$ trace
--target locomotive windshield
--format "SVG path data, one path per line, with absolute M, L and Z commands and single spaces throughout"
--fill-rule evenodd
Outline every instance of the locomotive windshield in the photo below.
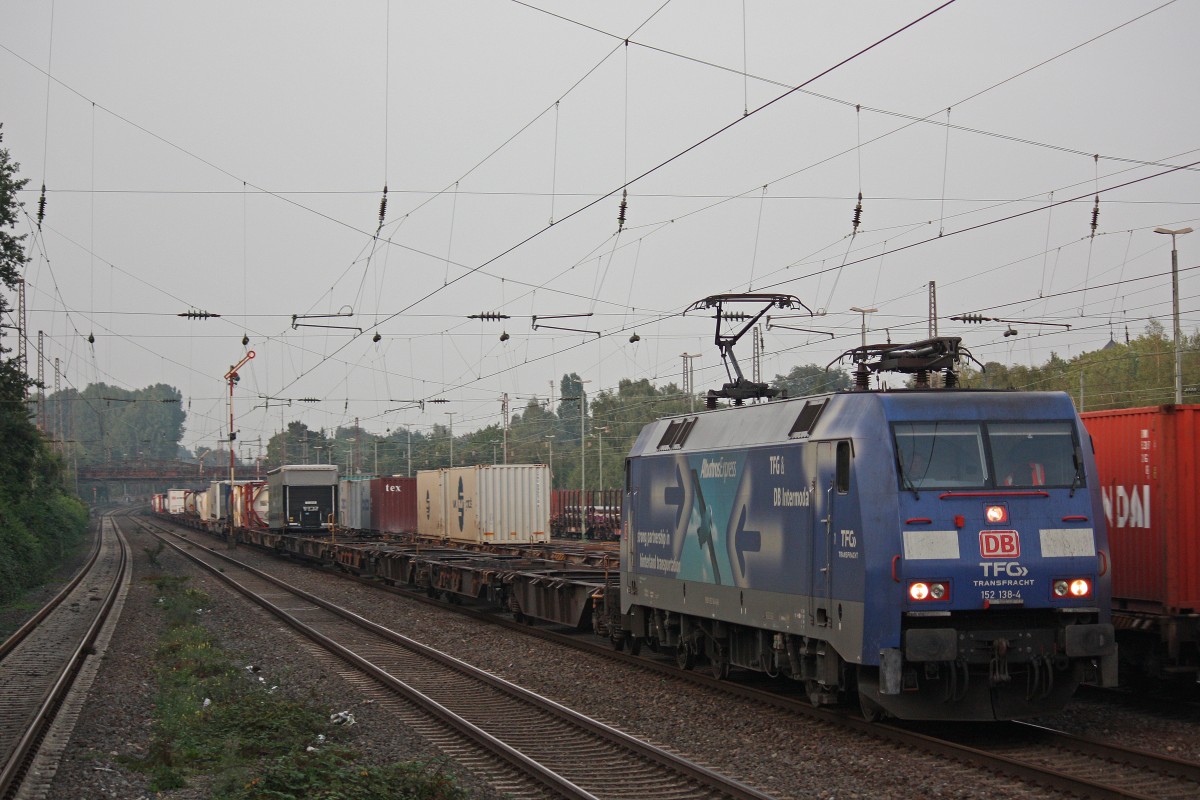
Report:
M 1084 480 L 1075 442 L 1072 423 L 1065 421 L 1034 422 L 1025 421 L 980 423 L 942 422 L 895 423 L 893 427 L 901 488 L 911 490 L 935 488 L 1053 487 L 1084 486 Z
M 902 486 L 907 489 L 978 487 L 986 485 L 988 479 L 981 426 L 977 423 L 934 422 L 930 423 L 895 423 L 894 430 Z
M 1083 485 L 1082 465 L 1078 463 L 1071 422 L 1058 422 L 989 423 L 987 429 L 996 469 L 997 485 L 1019 487 Z

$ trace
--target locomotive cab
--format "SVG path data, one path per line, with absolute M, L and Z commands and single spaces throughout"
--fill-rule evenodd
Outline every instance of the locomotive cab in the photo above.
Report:
M 900 614 L 897 628 L 880 637 L 878 667 L 866 665 L 858 671 L 860 697 L 866 710 L 878 708 L 903 718 L 972 719 L 1027 717 L 1062 707 L 1081 681 L 1115 684 L 1116 650 L 1108 612 L 1109 602 L 1103 519 L 1096 501 L 1094 464 L 1081 445 L 1081 429 L 1068 398 L 1059 394 L 962 393 L 963 400 L 943 402 L 942 419 L 929 419 L 921 406 L 902 401 L 888 411 L 896 465 L 898 546 L 889 577 Z

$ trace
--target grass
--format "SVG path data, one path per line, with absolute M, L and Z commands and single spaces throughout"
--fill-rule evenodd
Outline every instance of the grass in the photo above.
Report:
M 197 621 L 197 612 L 209 605 L 204 593 L 188 587 L 186 578 L 160 577 L 153 579 L 167 626 L 155 654 L 157 690 L 152 741 L 146 758 L 126 760 L 126 764 L 149 775 L 154 792 L 185 787 L 194 776 L 207 775 L 213 800 L 396 800 L 461 800 L 467 796 L 437 762 L 403 762 L 380 767 L 361 763 L 360 757 L 345 741 L 345 728 L 330 724 L 327 711 L 273 692 L 238 666 Z

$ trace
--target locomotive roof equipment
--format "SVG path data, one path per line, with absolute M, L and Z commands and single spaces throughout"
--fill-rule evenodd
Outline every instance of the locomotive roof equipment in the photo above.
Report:
M 713 295 L 693 303 L 684 312 L 706 309 L 716 309 L 716 332 L 714 340 L 721 354 L 730 382 L 725 384 L 718 390 L 709 390 L 705 400 L 709 410 L 714 409 L 718 398 L 731 399 L 736 406 L 740 406 L 748 399 L 772 399 L 781 395 L 781 390 L 770 388 L 768 384 L 748 380 L 743 374 L 733 351 L 734 346 L 771 308 L 790 309 L 804 308 L 812 316 L 811 310 L 794 296 L 785 294 L 772 294 L 734 293 Z M 759 303 L 763 305 L 754 316 L 740 312 L 725 312 L 725 305 L 737 303 Z M 735 321 L 746 321 L 742 328 L 734 333 L 722 331 L 722 322 Z

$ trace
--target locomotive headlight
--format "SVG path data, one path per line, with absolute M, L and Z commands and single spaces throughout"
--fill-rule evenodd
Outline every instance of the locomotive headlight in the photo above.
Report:
M 1081 598 L 1088 596 L 1091 592 L 1090 582 L 1085 579 L 1074 579 L 1070 585 L 1070 595 Z
M 989 524 L 1002 524 L 1008 522 L 1008 515 L 1006 507 L 1002 505 L 992 505 L 986 507 L 985 514 L 986 519 Z
M 1062 598 L 1067 596 L 1069 589 L 1068 581 L 1059 579 L 1055 581 L 1053 585 L 1053 591 L 1056 597 Z
M 940 600 L 947 599 L 949 594 L 949 587 L 947 582 L 929 582 L 919 581 L 910 583 L 908 591 L 910 599 L 914 601 Z

